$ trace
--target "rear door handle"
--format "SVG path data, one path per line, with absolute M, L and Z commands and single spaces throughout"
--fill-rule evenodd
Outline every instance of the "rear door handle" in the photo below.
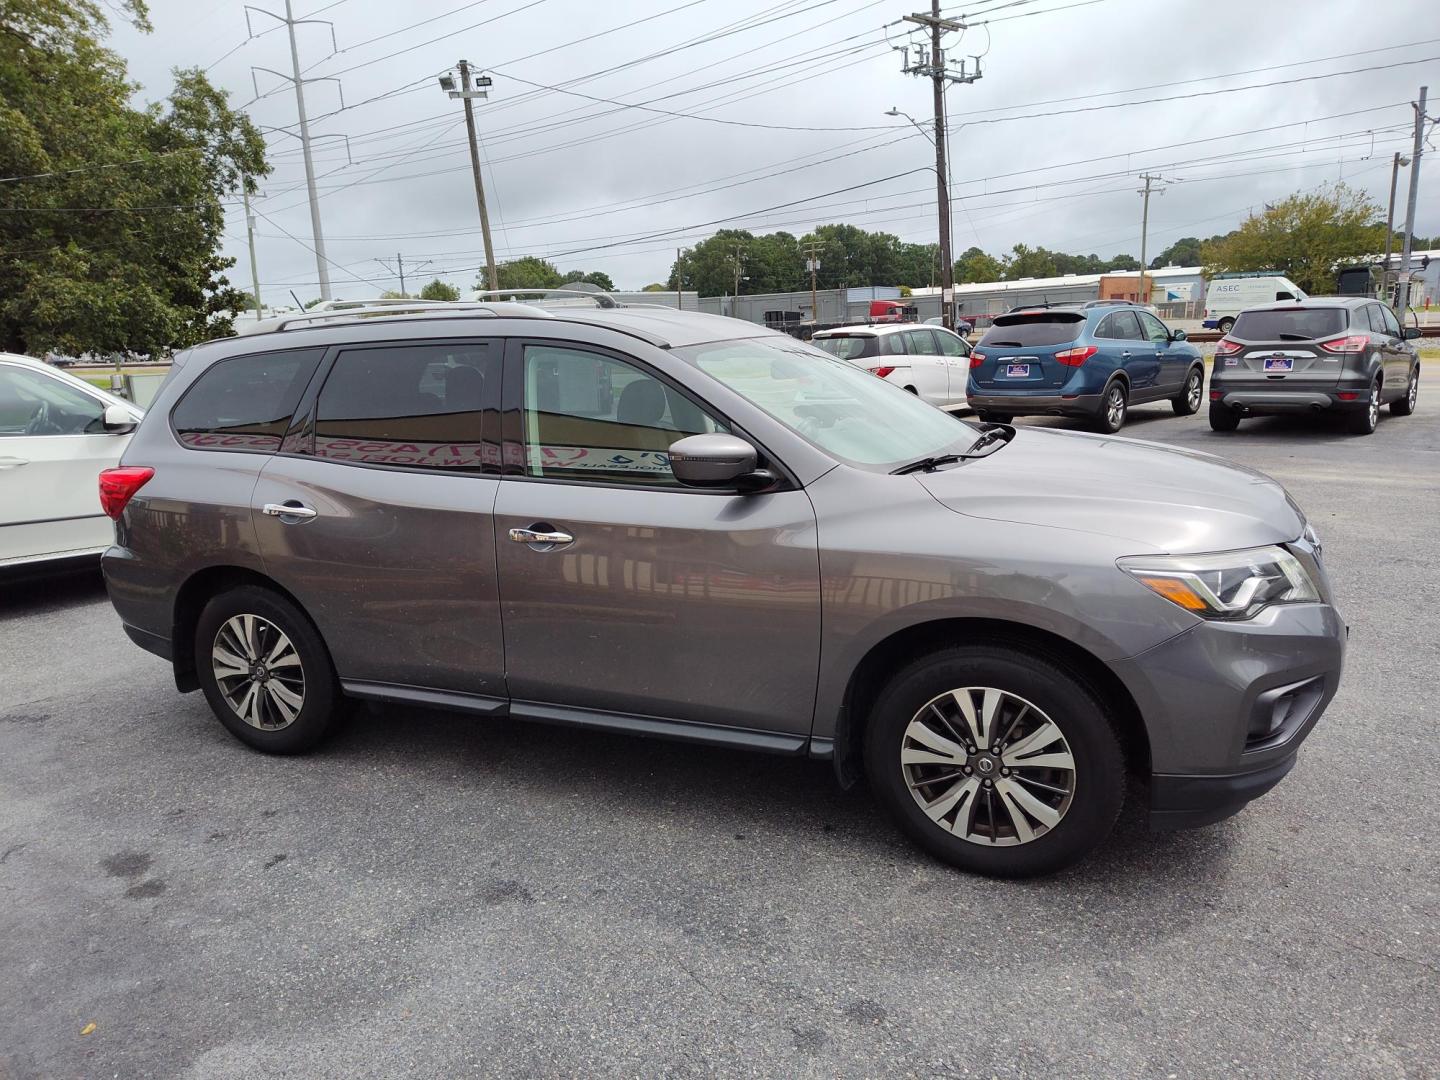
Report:
M 17 468 L 29 464 L 29 459 L 14 457 L 0 457 L 0 469 Z
M 288 523 L 287 519 L 296 522 L 309 521 L 317 516 L 317 511 L 294 500 L 290 500 L 283 504 L 268 503 L 263 506 L 262 513 L 269 516 L 277 517 Z
M 508 533 L 510 541 L 533 545 L 563 545 L 572 543 L 575 539 L 571 534 L 561 531 L 548 530 L 537 528 L 511 528 Z

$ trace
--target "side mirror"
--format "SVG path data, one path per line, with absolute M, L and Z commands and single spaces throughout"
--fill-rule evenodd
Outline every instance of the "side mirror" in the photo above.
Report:
M 106 433 L 115 434 L 124 434 L 133 431 L 137 426 L 137 422 L 129 410 L 119 404 L 112 404 L 106 407 L 103 416 L 103 426 Z
M 1422 335 L 1421 328 L 1417 326 L 1404 327 L 1403 334 L 1404 339 L 1409 340 L 1419 339 Z
M 1171 341 L 1185 341 L 1189 339 L 1186 331 L 1182 329 L 1176 329 L 1171 332 Z
M 757 470 L 758 455 L 754 447 L 743 439 L 725 433 L 709 433 L 689 436 L 674 443 L 669 448 L 670 466 L 676 478 L 685 485 L 699 488 L 760 487 L 766 486 L 775 479 L 767 470 Z

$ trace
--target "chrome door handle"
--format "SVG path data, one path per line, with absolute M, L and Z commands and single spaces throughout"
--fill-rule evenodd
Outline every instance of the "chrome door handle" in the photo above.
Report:
M 300 521 L 307 521 L 317 516 L 317 511 L 296 501 L 291 501 L 283 504 L 268 503 L 263 506 L 262 513 L 269 516 L 279 517 L 283 520 L 288 518 Z
M 17 468 L 29 464 L 29 459 L 14 457 L 0 457 L 0 469 Z
M 572 543 L 575 538 L 570 534 L 559 531 L 538 531 L 534 529 L 520 528 L 511 528 L 508 533 L 509 539 L 515 542 L 529 544 L 560 545 Z

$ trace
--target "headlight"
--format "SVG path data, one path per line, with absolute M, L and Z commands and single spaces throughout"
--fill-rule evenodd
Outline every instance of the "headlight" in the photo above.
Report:
M 1248 550 L 1207 555 L 1126 557 L 1117 561 L 1120 568 L 1160 596 L 1204 618 L 1230 620 L 1248 619 L 1271 604 L 1309 602 L 1320 600 L 1317 589 L 1300 562 L 1283 547 L 1273 546 Z

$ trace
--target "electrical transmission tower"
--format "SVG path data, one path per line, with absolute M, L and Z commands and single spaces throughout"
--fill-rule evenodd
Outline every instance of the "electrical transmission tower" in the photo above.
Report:
M 941 17 L 939 0 L 931 0 L 930 14 L 908 14 L 903 20 L 929 30 L 929 45 L 903 46 L 904 63 L 902 71 L 907 74 L 931 78 L 933 87 L 934 133 L 941 267 L 942 311 L 943 326 L 954 330 L 954 291 L 950 217 L 950 190 L 946 152 L 946 124 L 944 95 L 947 83 L 973 83 L 982 77 L 979 56 L 971 56 L 975 68 L 969 72 L 964 58 L 953 68 L 947 60 L 941 42 L 945 32 L 959 32 L 968 28 L 964 22 Z M 916 48 L 917 60 L 911 61 L 911 48 Z
M 296 96 L 299 134 L 302 150 L 312 228 L 313 250 L 316 257 L 318 279 L 322 300 L 331 300 L 332 296 L 317 191 L 304 89 L 306 82 L 333 81 L 339 90 L 339 79 L 320 77 L 306 79 L 302 76 L 295 30 L 296 26 L 314 23 L 330 26 L 332 40 L 332 53 L 337 50 L 333 24 L 327 20 L 297 19 L 293 17 L 292 0 L 285 0 L 285 13 L 283 17 L 266 9 L 245 5 L 247 28 L 251 38 L 255 36 L 250 21 L 250 12 L 268 16 L 287 26 L 292 64 L 292 75 L 261 67 L 252 67 L 252 78 L 257 98 L 260 92 L 254 72 L 263 71 L 293 84 Z M 343 91 L 340 96 L 341 108 L 344 108 Z

